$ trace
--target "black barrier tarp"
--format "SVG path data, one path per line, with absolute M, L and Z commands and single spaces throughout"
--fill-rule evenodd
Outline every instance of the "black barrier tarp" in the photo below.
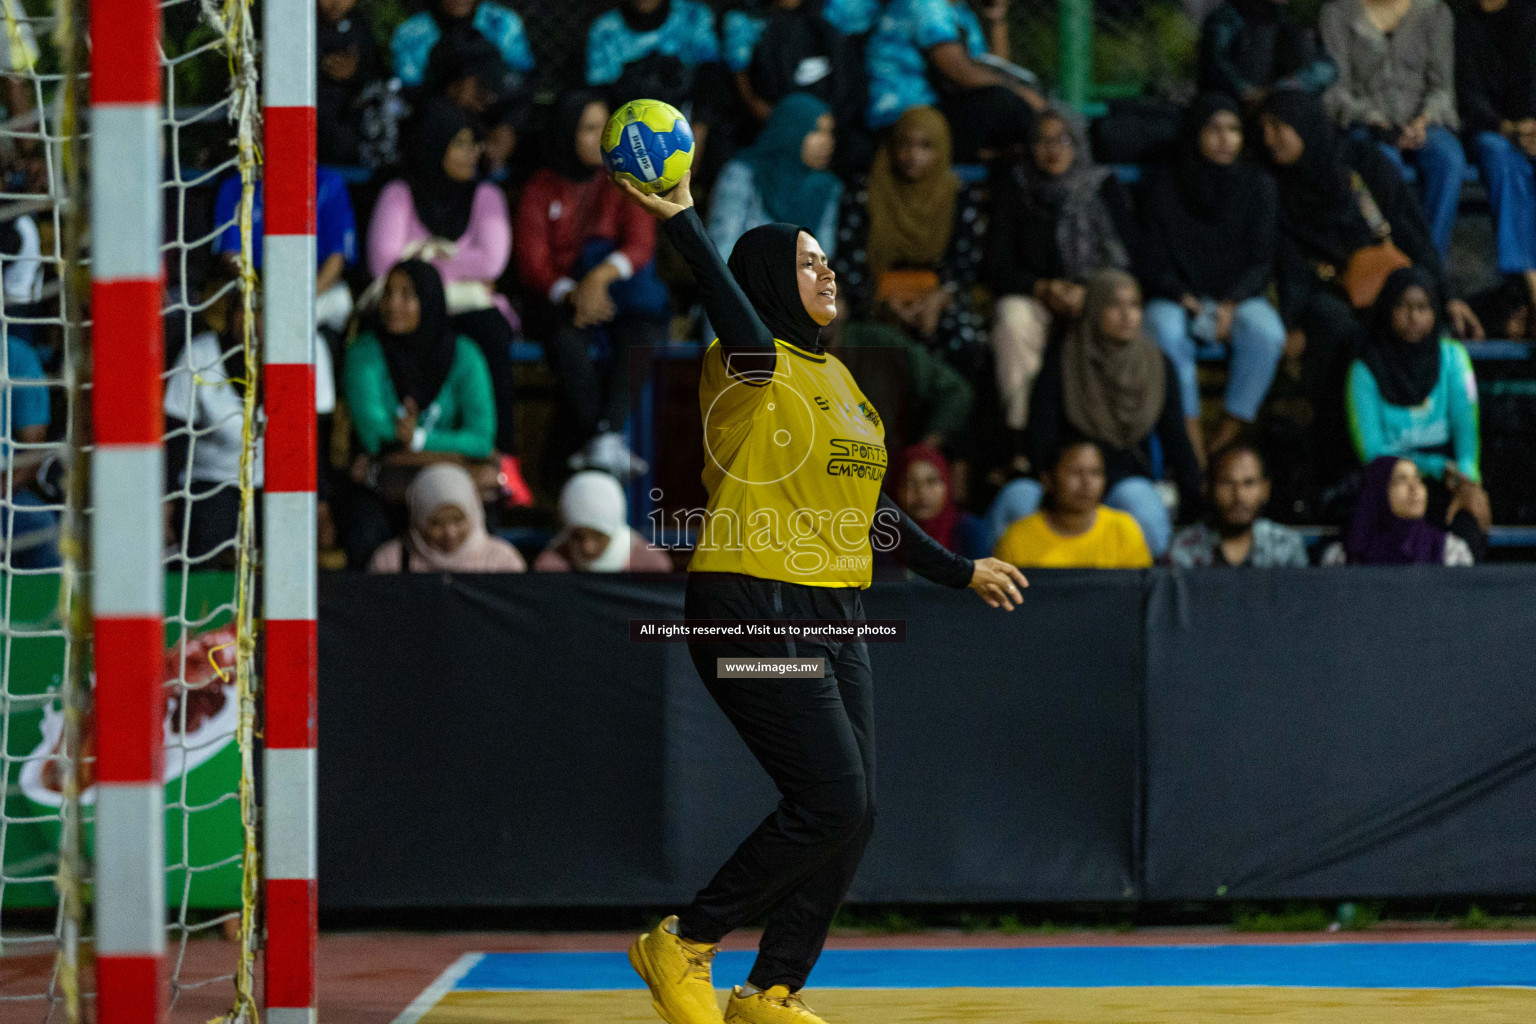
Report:
M 681 617 L 681 581 L 568 576 L 380 577 L 326 576 L 321 589 L 321 899 L 325 909 L 531 905 L 655 905 L 687 899 L 772 806 L 777 796 L 700 683 L 682 644 L 630 644 L 629 619 Z M 868 616 L 908 620 L 908 642 L 874 645 L 880 774 L 876 836 L 851 896 L 865 901 L 1118 900 L 1134 896 L 1142 584 L 1135 573 L 1037 574 L 1027 606 L 1011 614 L 986 608 L 975 596 L 920 584 L 879 584 L 865 594 Z
M 865 594 L 869 617 L 906 619 L 908 642 L 870 646 L 877 682 L 879 824 L 851 897 L 866 901 L 1020 901 L 1311 898 L 1536 892 L 1536 574 L 1518 567 L 1175 573 L 1034 573 L 1025 605 L 1011 615 L 985 608 L 973 596 L 919 584 L 878 584 Z M 664 905 L 687 899 L 775 801 L 771 786 L 700 685 L 682 644 L 629 643 L 630 618 L 681 618 L 680 581 L 579 577 L 326 577 L 321 590 L 320 888 L 325 909 L 539 905 Z
M 1536 889 L 1536 576 L 1515 567 L 1450 570 L 1419 568 L 1157 574 L 1148 607 L 1146 896 L 1151 899 L 1275 898 L 1525 893 Z

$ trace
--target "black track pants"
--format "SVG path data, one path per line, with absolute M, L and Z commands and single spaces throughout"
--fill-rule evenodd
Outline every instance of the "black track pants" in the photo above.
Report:
M 782 799 L 679 916 L 682 936 L 710 944 L 767 911 L 769 917 L 749 982 L 763 989 L 782 984 L 794 991 L 803 986 L 822 950 L 830 924 L 854 877 L 873 828 L 875 760 L 872 676 L 866 643 L 769 641 L 690 642 L 690 654 L 707 688 L 777 786 Z M 858 589 L 813 587 L 726 573 L 693 573 L 689 579 L 684 612 L 689 619 L 803 619 L 863 621 L 863 610 Z M 817 657 L 826 658 L 829 673 L 822 679 L 717 679 L 717 657 Z

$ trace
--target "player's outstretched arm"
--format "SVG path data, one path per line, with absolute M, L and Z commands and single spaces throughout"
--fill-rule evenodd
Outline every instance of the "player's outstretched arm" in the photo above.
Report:
M 1028 581 L 1018 567 L 996 558 L 987 557 L 975 560 L 973 575 L 968 587 L 976 592 L 992 607 L 1012 611 L 1016 604 L 1022 603 L 1021 589 L 1028 586 Z
M 721 344 L 722 352 L 733 357 L 731 364 L 734 370 L 749 370 L 755 375 L 774 371 L 776 350 L 772 336 L 730 272 L 698 216 L 689 190 L 691 175 L 690 170 L 672 191 L 663 196 L 642 193 L 627 181 L 617 183 L 628 199 L 661 222 L 668 237 L 693 272 L 699 287 L 703 304 Z

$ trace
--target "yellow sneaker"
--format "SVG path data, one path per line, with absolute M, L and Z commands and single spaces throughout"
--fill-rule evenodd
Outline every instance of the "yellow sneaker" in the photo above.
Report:
M 629 949 L 629 961 L 651 991 L 653 1007 L 668 1024 L 723 1024 L 723 1019 L 711 978 L 711 963 L 720 947 L 692 943 L 669 931 L 668 924 L 676 925 L 676 916 L 666 918 L 655 930 L 641 935 Z
M 791 993 L 786 986 L 772 986 L 768 990 L 745 995 L 739 986 L 733 990 L 728 1003 L 725 1018 L 725 1024 L 827 1024 L 824 1020 L 810 1009 L 797 993 Z

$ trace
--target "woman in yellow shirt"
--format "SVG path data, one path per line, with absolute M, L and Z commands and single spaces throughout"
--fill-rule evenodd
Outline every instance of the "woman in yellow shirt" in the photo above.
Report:
M 1049 469 L 1040 470 L 1045 498 L 1039 511 L 1013 523 L 998 541 L 994 557 L 1022 567 L 1053 568 L 1147 568 L 1152 564 L 1149 548 L 1134 517 L 1101 504 L 1106 478 L 1102 453 L 1094 442 L 1078 440 L 1064 445 Z

